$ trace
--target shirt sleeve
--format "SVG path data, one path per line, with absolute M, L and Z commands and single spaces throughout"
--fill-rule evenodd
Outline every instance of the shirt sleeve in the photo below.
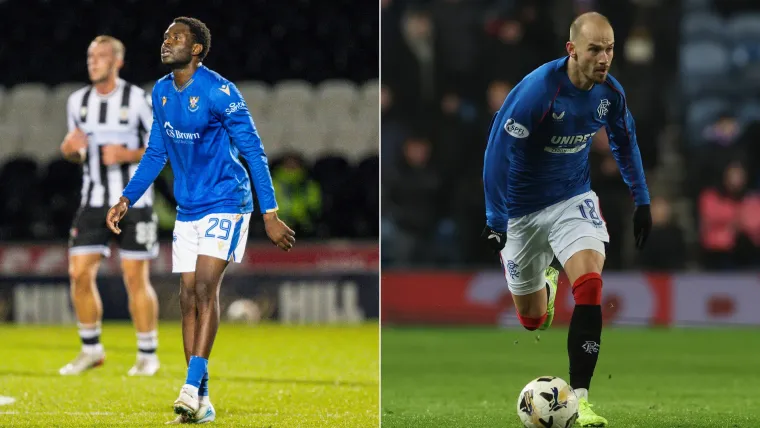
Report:
M 148 188 L 155 180 L 163 169 L 167 161 L 168 157 L 160 127 L 153 112 L 151 130 L 149 136 L 149 142 L 145 152 L 140 161 L 134 175 L 130 180 L 123 192 L 123 196 L 129 199 L 131 207 L 139 200 Z M 155 89 L 151 100 L 155 103 Z
M 137 108 L 138 119 L 142 141 L 147 141 L 149 144 L 149 135 L 152 128 L 153 121 L 152 100 L 152 96 L 145 93 L 139 101 Z
M 75 105 L 74 95 L 72 94 L 67 101 L 67 109 L 66 113 L 67 121 L 68 132 L 70 132 L 77 128 L 77 124 L 76 117 L 77 109 Z
M 646 181 L 640 152 L 637 142 L 634 119 L 627 107 L 625 94 L 621 86 L 612 82 L 611 86 L 618 95 L 618 103 L 611 110 L 607 125 L 609 144 L 612 153 L 617 163 L 624 181 L 629 187 L 636 205 L 649 205 L 650 197 Z
M 509 165 L 509 153 L 514 145 L 526 142 L 531 133 L 540 122 L 544 113 L 544 104 L 551 101 L 545 96 L 546 92 L 539 82 L 524 80 L 511 91 L 501 109 L 494 118 L 491 125 L 488 144 L 485 152 L 483 176 L 487 225 L 497 231 L 503 232 L 507 230 L 508 213 L 507 196 Z
M 234 84 L 228 83 L 211 89 L 211 106 L 212 112 L 220 121 L 231 137 L 232 141 L 248 164 L 262 214 L 276 211 L 278 207 L 276 201 L 274 189 L 269 169 L 267 156 L 251 115 L 242 96 Z

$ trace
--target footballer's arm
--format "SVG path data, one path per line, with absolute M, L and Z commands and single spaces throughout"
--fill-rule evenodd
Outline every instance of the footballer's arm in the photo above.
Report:
M 536 126 L 540 122 L 543 111 L 543 101 L 545 92 L 543 85 L 531 79 L 520 82 L 509 94 L 502 109 L 497 113 L 491 126 L 488 144 L 485 152 L 483 176 L 486 209 L 487 227 L 499 232 L 506 232 L 508 218 L 507 195 L 509 168 L 509 151 L 513 145 L 527 139 Z
M 616 92 L 618 103 L 611 109 L 607 127 L 607 131 L 610 149 L 617 163 L 624 181 L 628 186 L 633 196 L 636 206 L 649 205 L 650 197 L 646 181 L 640 152 L 637 142 L 634 119 L 627 107 L 625 95 L 622 87 L 615 81 L 608 81 L 607 84 Z
M 131 208 L 134 204 L 145 192 L 156 179 L 166 164 L 168 157 L 165 144 L 163 140 L 163 136 L 154 112 L 151 130 L 148 145 L 141 158 L 135 173 L 123 191 L 122 196 L 128 200 L 128 206 Z

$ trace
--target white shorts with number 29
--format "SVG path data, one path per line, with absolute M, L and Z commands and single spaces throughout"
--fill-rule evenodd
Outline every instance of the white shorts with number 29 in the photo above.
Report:
M 550 265 L 555 254 L 563 267 L 571 256 L 580 251 L 590 249 L 605 255 L 604 243 L 610 242 L 604 219 L 599 210 L 599 201 L 597 196 L 592 190 L 522 217 L 508 219 L 507 243 L 500 255 L 510 292 L 516 295 L 526 295 L 537 291 L 545 286 L 544 270 Z
M 176 221 L 173 236 L 173 252 L 172 269 L 173 273 L 195 272 L 197 255 L 204 255 L 235 262 L 240 263 L 244 253 L 246 245 L 251 214 L 210 214 L 199 220 L 191 221 Z

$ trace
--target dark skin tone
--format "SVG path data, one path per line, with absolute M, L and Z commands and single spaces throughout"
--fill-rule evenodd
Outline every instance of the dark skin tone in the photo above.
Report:
M 197 255 L 195 272 L 182 273 L 180 283 L 180 304 L 182 317 L 183 342 L 186 361 L 193 355 L 208 359 L 214 342 L 220 320 L 219 293 L 222 278 L 229 261 L 205 255 Z M 200 65 L 200 55 L 203 51 L 203 45 L 195 42 L 189 27 L 181 23 L 172 23 L 164 34 L 164 41 L 161 48 L 161 62 L 172 69 L 176 86 L 180 88 L 189 81 Z M 265 229 L 272 243 L 284 251 L 290 251 L 295 243 L 294 232 L 273 212 L 264 213 Z M 116 234 L 122 233 L 117 224 L 126 214 L 130 201 L 122 196 L 118 203 L 109 210 L 106 221 L 108 227 Z

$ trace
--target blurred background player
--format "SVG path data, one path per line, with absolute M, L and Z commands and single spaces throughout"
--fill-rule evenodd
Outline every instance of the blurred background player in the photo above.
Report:
M 141 88 L 119 78 L 119 71 L 124 65 L 125 48 L 121 41 L 109 36 L 97 36 L 87 50 L 87 67 L 91 84 L 71 94 L 67 104 L 68 133 L 61 145 L 61 151 L 66 159 L 83 164 L 83 180 L 81 194 L 81 205 L 70 231 L 69 268 L 72 301 L 75 309 L 83 351 L 73 360 L 59 370 L 61 375 L 75 375 L 104 363 L 105 351 L 100 341 L 103 312 L 101 299 L 96 283 L 96 277 L 102 257 L 110 257 L 109 245 L 113 237 L 103 220 L 108 208 L 119 200 L 121 191 L 134 173 L 144 152 L 152 119 L 150 100 Z M 149 279 L 149 261 L 158 255 L 157 232 L 157 219 L 153 211 L 153 192 L 151 188 L 134 204 L 135 208 L 126 216 L 122 224 L 124 233 L 117 237 L 124 281 L 128 294 L 129 309 L 137 334 L 137 361 L 127 374 L 152 376 L 159 368 L 159 361 L 156 354 L 158 342 L 157 322 L 158 318 L 158 301 Z
M 136 172 L 117 203 L 108 211 L 107 226 L 120 235 L 118 223 L 155 180 L 169 159 L 175 170 L 175 193 L 178 203 L 178 213 L 174 231 L 173 256 L 173 271 L 180 274 L 180 298 L 184 351 L 188 367 L 186 380 L 174 405 L 174 412 L 180 415 L 175 422 L 208 422 L 215 419 L 215 412 L 208 395 L 208 361 L 220 321 L 219 292 L 223 275 L 230 261 L 241 263 L 245 249 L 251 214 L 254 208 L 249 176 L 246 168 L 237 160 L 240 154 L 249 165 L 267 235 L 274 244 L 284 251 L 290 251 L 295 242 L 294 232 L 279 219 L 276 212 L 278 208 L 264 148 L 242 95 L 234 84 L 201 64 L 211 47 L 211 34 L 206 25 L 195 18 L 179 17 L 167 28 L 161 48 L 161 62 L 172 69 L 172 73 L 158 80 L 152 94 L 155 110 L 149 146 Z

